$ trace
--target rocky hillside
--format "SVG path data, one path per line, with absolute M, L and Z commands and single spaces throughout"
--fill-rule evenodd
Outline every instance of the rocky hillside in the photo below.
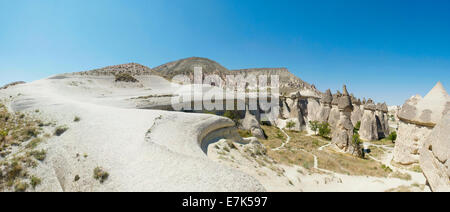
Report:
M 123 74 L 128 74 L 133 76 L 152 75 L 158 75 L 170 80 L 177 75 L 185 75 L 192 79 L 194 76 L 194 67 L 202 67 L 202 71 L 204 75 L 210 75 L 214 74 L 220 76 L 224 81 L 227 75 L 233 75 L 242 74 L 246 76 L 252 74 L 257 76 L 262 75 L 278 75 L 280 80 L 280 92 L 284 95 L 288 95 L 294 92 L 301 91 L 301 94 L 306 96 L 321 97 L 322 93 L 315 88 L 315 86 L 304 81 L 293 74 L 286 68 L 258 68 L 248 69 L 230 70 L 215 61 L 206 58 L 196 57 L 191 57 L 167 63 L 154 68 L 153 69 L 143 65 L 135 63 L 131 63 L 111 66 L 82 72 L 72 73 L 75 75 L 104 76 Z
M 155 72 L 150 68 L 146 66 L 140 64 L 134 63 L 129 63 L 127 64 L 123 64 L 119 65 L 109 66 L 102 68 L 87 71 L 75 73 L 75 74 L 80 75 L 85 75 L 102 76 L 106 76 L 120 74 L 129 74 L 134 76 L 137 75 L 156 75 L 157 73 Z
M 159 66 L 153 69 L 156 72 L 165 77 L 170 79 L 174 76 L 182 74 L 187 75 L 191 77 L 193 76 L 194 67 L 202 67 L 203 74 L 214 74 L 218 75 L 224 80 L 226 75 L 244 74 L 243 75 L 253 74 L 257 76 L 264 74 L 267 75 L 279 75 L 280 79 L 280 87 L 282 93 L 291 93 L 296 91 L 308 89 L 320 96 L 321 93 L 316 89 L 314 85 L 311 85 L 305 82 L 293 74 L 286 68 L 257 68 L 249 69 L 229 70 L 215 61 L 205 58 L 196 57 L 192 57 L 175 61 Z

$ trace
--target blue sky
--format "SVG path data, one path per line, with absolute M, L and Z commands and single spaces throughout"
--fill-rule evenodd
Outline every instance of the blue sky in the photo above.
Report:
M 18 80 L 33 81 L 53 74 L 86 70 L 111 65 L 134 62 L 153 67 L 173 60 L 194 56 L 207 57 L 217 61 L 229 69 L 260 67 L 287 67 L 296 75 L 323 91 L 330 88 L 334 91 L 346 83 L 350 91 L 358 96 L 372 97 L 377 101 L 385 101 L 391 104 L 401 104 L 408 98 L 417 93 L 424 95 L 440 80 L 450 92 L 450 1 L 386 1 L 382 0 L 326 1 L 202 0 L 50 0 L 0 0 L 0 84 Z

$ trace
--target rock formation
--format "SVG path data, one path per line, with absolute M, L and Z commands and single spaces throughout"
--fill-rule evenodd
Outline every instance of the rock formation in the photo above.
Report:
M 447 113 L 442 119 L 434 128 L 429 137 L 426 139 L 424 144 L 420 150 L 420 165 L 423 172 L 433 192 L 434 191 L 441 191 L 450 192 L 450 113 Z
M 290 130 L 300 131 L 305 129 L 305 124 L 303 112 L 299 105 L 300 94 L 298 92 L 296 93 L 291 93 L 288 97 L 284 97 L 280 98 L 281 103 L 282 107 L 280 108 L 281 112 L 281 119 L 277 120 L 277 121 L 276 125 L 280 128 L 285 128 L 287 123 L 290 122 L 295 122 L 295 126 Z
M 336 127 L 338 120 L 339 122 L 339 117 L 340 113 L 338 107 L 338 101 L 341 96 L 340 92 L 338 90 L 337 93 L 332 96 L 332 100 L 330 113 L 329 115 L 328 122 L 331 128 L 333 129 Z
M 338 108 L 340 115 L 339 120 L 333 133 L 332 142 L 336 144 L 339 148 L 344 149 L 347 151 L 353 151 L 351 143 L 352 142 L 353 130 L 354 127 L 351 121 L 351 113 L 353 110 L 353 106 L 351 102 L 351 99 L 348 93 L 345 84 L 343 87 L 343 94 L 339 97 L 338 102 Z
M 330 89 L 328 89 L 323 95 L 322 99 L 320 101 L 320 110 L 318 114 L 318 120 L 316 121 L 323 122 L 327 122 L 331 111 L 331 105 L 333 98 Z
M 393 160 L 398 163 L 404 165 L 414 164 L 419 162 L 419 150 L 424 144 L 426 138 L 429 137 L 434 126 L 442 119 L 443 115 L 450 111 L 450 98 L 449 96 L 440 82 L 438 82 L 434 88 L 423 98 L 418 95 L 412 97 L 406 101 L 398 115 L 400 121 L 396 143 L 394 150 L 394 156 Z
M 388 115 L 387 117 L 388 109 L 386 103 L 381 104 L 379 103 L 378 102 L 376 109 L 376 115 L 377 125 L 378 129 L 377 130 L 379 139 L 387 137 L 389 134 L 390 128 L 389 130 Z
M 378 130 L 376 116 L 375 117 L 376 106 L 370 98 L 365 102 L 363 115 L 361 121 L 361 126 L 359 132 L 361 139 L 369 141 L 376 140 L 378 140 Z
M 358 98 L 358 100 L 352 101 L 353 106 L 353 110 L 351 116 L 351 120 L 353 124 L 354 125 L 355 125 L 360 121 L 361 121 L 363 114 L 363 110 L 361 110 L 361 102 Z
M 16 81 L 18 82 L 13 82 L 5 85 L 2 87 L 0 87 L 0 90 L 9 88 L 10 87 L 22 84 L 23 84 L 27 83 L 23 81 Z
M 246 110 L 244 119 L 241 122 L 241 127 L 245 130 L 249 130 L 253 136 L 257 137 L 258 138 L 265 139 L 265 135 L 264 132 L 261 127 L 258 120 L 255 115 L 251 114 L 248 108 L 248 106 L 246 106 Z

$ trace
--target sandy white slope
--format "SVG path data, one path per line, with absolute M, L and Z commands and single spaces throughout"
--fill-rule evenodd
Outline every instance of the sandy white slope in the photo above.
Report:
M 41 112 L 37 116 L 44 121 L 54 122 L 59 126 L 66 126 L 70 129 L 60 137 L 54 136 L 38 147 L 47 149 L 47 160 L 33 171 L 43 179 L 43 184 L 36 189 L 43 191 L 264 191 L 263 186 L 256 180 L 248 175 L 219 164 L 208 159 L 201 147 L 202 140 L 212 140 L 230 133 L 223 132 L 233 132 L 231 121 L 217 116 L 150 110 L 133 109 L 137 105 L 129 98 L 157 93 L 171 92 L 177 87 L 158 77 L 146 77 L 139 86 L 125 83 L 115 83 L 112 77 L 95 77 L 65 75 L 52 77 L 0 91 L 0 96 L 11 110 L 32 113 L 37 109 Z M 98 166 L 102 167 L 111 175 L 105 183 L 101 184 L 92 177 L 93 169 Z M 81 122 L 73 122 L 75 116 L 81 117 Z M 81 179 L 75 183 L 74 176 L 79 175 Z

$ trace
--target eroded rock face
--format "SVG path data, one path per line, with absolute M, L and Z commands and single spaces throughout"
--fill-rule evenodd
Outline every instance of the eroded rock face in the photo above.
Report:
M 359 106 L 354 104 L 354 108 L 351 114 L 351 120 L 353 124 L 354 125 L 356 125 L 360 120 L 361 122 L 361 120 L 363 116 L 363 112 Z
M 364 110 L 363 115 L 361 121 L 361 126 L 359 132 L 361 139 L 369 141 L 375 140 L 379 140 L 378 133 L 378 129 L 376 115 L 375 116 L 376 107 L 372 100 L 370 99 L 369 99 L 364 106 Z
M 328 121 L 329 124 L 332 129 L 336 128 L 337 122 L 339 121 L 340 117 L 340 113 L 338 108 L 337 105 L 332 105 L 332 108 L 331 108 L 329 116 Z
M 243 129 L 248 130 L 252 133 L 252 135 L 258 138 L 264 139 L 265 137 L 264 131 L 262 129 L 255 115 L 251 114 L 249 110 L 247 105 L 245 116 L 241 123 Z
M 304 115 L 299 103 L 300 94 L 298 93 L 293 93 L 288 97 L 286 97 L 282 98 L 281 103 L 282 106 L 280 110 L 281 110 L 281 119 L 276 120 L 276 125 L 281 128 L 284 128 L 288 122 L 295 122 L 295 126 L 290 130 L 300 131 L 304 129 L 305 129 Z
M 430 135 L 432 128 L 424 126 L 415 125 L 410 123 L 400 122 L 398 131 L 397 136 L 396 144 L 394 150 L 394 161 L 402 165 L 408 165 L 420 162 L 419 161 L 419 148 L 423 145 L 424 139 Z
M 332 129 L 335 129 L 340 117 L 340 113 L 338 107 L 338 100 L 341 96 L 342 95 L 338 90 L 337 93 L 332 95 L 332 99 L 331 108 L 329 116 L 328 121 L 329 124 Z
M 443 115 L 447 113 L 450 100 L 449 96 L 443 87 L 441 83 L 437 83 L 435 87 L 423 98 L 418 95 L 414 96 L 407 100 L 398 114 L 399 122 L 398 136 L 394 150 L 394 156 L 393 160 L 398 163 L 403 165 L 407 165 L 419 162 L 419 149 L 424 145 L 425 141 L 430 135 L 435 125 L 442 119 Z
M 339 148 L 344 149 L 347 151 L 352 151 L 352 147 L 351 142 L 354 127 L 351 121 L 351 113 L 353 109 L 353 105 L 351 103 L 351 99 L 348 93 L 345 84 L 343 88 L 343 93 L 341 97 L 339 97 L 338 103 L 338 107 L 340 116 L 333 134 L 332 138 L 332 142 L 336 144 Z
M 440 123 L 437 124 L 426 140 L 424 144 L 420 150 L 420 165 L 427 180 L 433 192 L 434 191 L 441 191 L 450 192 L 450 113 L 447 113 L 442 119 Z
M 376 109 L 377 109 L 375 113 L 376 115 L 377 127 L 378 137 L 379 139 L 387 137 L 389 134 L 389 127 L 387 113 L 387 107 L 384 103 L 382 104 L 378 103 Z
M 325 93 L 320 101 L 321 105 L 320 106 L 320 110 L 317 116 L 319 122 L 327 122 L 331 111 L 331 105 L 333 98 L 330 89 L 328 89 Z

